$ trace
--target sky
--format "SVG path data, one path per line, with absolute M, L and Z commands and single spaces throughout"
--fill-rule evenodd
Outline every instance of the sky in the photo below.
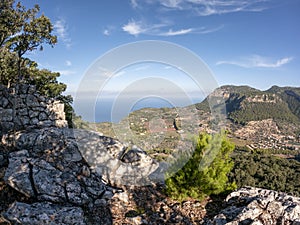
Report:
M 76 95 L 84 78 L 94 64 L 106 54 L 116 48 L 132 43 L 151 40 L 171 43 L 190 51 L 201 59 L 204 66 L 207 66 L 218 85 L 248 85 L 265 91 L 273 85 L 284 86 L 300 86 L 299 72 L 300 66 L 300 31 L 299 27 L 300 15 L 300 1 L 296 0 L 154 0 L 90 0 L 86 1 L 56 0 L 47 1 L 35 0 L 22 0 L 22 4 L 29 8 L 36 4 L 40 4 L 41 12 L 51 19 L 54 26 L 54 33 L 58 38 L 58 43 L 54 48 L 45 47 L 43 51 L 31 53 L 27 56 L 38 62 L 39 67 L 60 72 L 60 81 L 68 85 L 67 94 Z M 99 74 L 110 74 L 111 78 L 100 88 L 105 94 L 115 92 L 115 96 L 122 94 L 126 88 L 127 94 L 136 90 L 143 90 L 149 84 L 147 77 L 157 77 L 157 82 L 149 85 L 157 88 L 162 82 L 158 79 L 165 79 L 171 83 L 170 88 L 176 85 L 185 92 L 195 93 L 197 87 L 185 72 L 175 65 L 169 65 L 159 62 L 140 62 L 133 65 L 128 65 L 116 71 L 106 71 L 106 68 L 99 68 Z M 159 87 L 153 91 L 159 96 Z M 132 85 L 140 79 L 140 83 Z

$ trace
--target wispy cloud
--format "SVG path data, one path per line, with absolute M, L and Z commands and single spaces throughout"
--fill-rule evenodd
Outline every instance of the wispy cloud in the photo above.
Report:
M 66 60 L 65 64 L 67 65 L 65 66 L 72 66 L 72 62 L 70 60 Z
M 264 4 L 270 0 L 149 0 L 143 1 L 145 5 L 146 4 L 158 4 L 166 10 L 185 10 L 192 11 L 196 13 L 196 15 L 203 16 L 208 16 L 216 14 L 224 14 L 245 11 L 255 11 L 257 12 L 265 10 L 268 7 Z M 137 1 L 132 0 L 131 5 L 136 9 L 136 5 L 132 3 Z
M 274 60 L 273 58 L 273 60 L 267 57 L 265 57 L 258 55 L 250 55 L 252 56 L 242 58 L 238 60 L 233 60 L 225 61 L 227 60 L 221 61 L 219 61 L 215 64 L 218 65 L 227 64 L 234 65 L 246 68 L 278 68 L 292 61 L 293 59 L 293 57 L 285 57 L 280 59 Z
M 60 38 L 67 48 L 70 48 L 72 44 L 71 42 L 71 38 L 69 37 L 68 30 L 66 23 L 66 21 L 62 19 L 58 20 L 54 23 L 55 34 L 56 33 L 57 35 L 59 40 Z
M 110 35 L 110 31 L 107 29 L 106 28 L 103 32 L 103 35 L 108 36 Z
M 187 34 L 193 32 L 193 29 L 191 28 L 187 28 L 189 29 L 182 29 L 174 31 L 171 29 L 167 32 L 165 33 L 160 34 L 163 36 L 174 36 Z
M 182 9 L 181 6 L 183 1 L 181 0 L 160 0 L 161 5 L 162 5 L 169 8 L 173 8 Z
M 126 24 L 122 27 L 123 31 L 124 31 L 131 35 L 136 36 L 142 34 L 156 36 L 174 36 L 190 34 L 194 33 L 197 34 L 204 34 L 214 32 L 220 30 L 224 26 L 220 26 L 216 28 L 204 28 L 206 27 L 198 28 L 191 28 L 193 27 L 180 29 L 175 30 L 171 28 L 167 29 L 171 25 L 166 23 L 165 24 L 161 23 L 162 24 L 148 24 L 144 23 L 141 21 L 137 21 L 131 20 Z
M 132 0 L 130 1 L 132 8 L 137 8 L 138 6 L 137 0 Z
M 113 32 L 115 29 L 115 27 L 111 25 L 106 26 L 103 30 L 102 33 L 102 34 L 106 36 L 110 36 Z
M 216 32 L 224 28 L 224 25 L 222 25 L 215 27 L 211 28 L 203 27 L 200 29 L 196 31 L 196 33 L 205 34 Z

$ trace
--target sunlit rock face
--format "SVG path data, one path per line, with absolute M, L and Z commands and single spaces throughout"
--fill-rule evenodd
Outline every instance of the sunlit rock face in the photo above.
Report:
M 48 224 L 74 224 L 72 218 L 81 218 L 77 224 L 86 224 L 87 218 L 82 216 L 85 209 L 85 217 L 88 212 L 100 209 L 104 212 L 109 211 L 107 202 L 113 195 L 114 190 L 106 186 L 102 179 L 100 174 L 93 172 L 88 164 L 82 156 L 78 148 L 77 143 L 72 130 L 67 128 L 47 127 L 48 128 L 34 129 L 7 134 L 3 135 L 1 144 L 12 151 L 7 155 L 8 161 L 8 165 L 4 177 L 4 181 L 14 189 L 32 200 L 33 204 L 17 202 L 11 206 L 4 215 L 9 222 L 18 221 L 23 221 L 23 224 L 46 224 L 42 221 L 48 221 L 51 216 L 55 216 L 54 222 Z M 111 217 L 108 213 L 105 217 L 102 216 L 95 219 L 101 224 L 110 224 Z M 45 215 L 45 218 L 38 217 L 39 214 Z M 107 221 L 102 223 L 103 220 Z
M 218 224 L 223 225 L 228 224 L 232 225 L 237 224 L 266 224 L 270 225 L 283 224 L 300 224 L 300 198 L 294 197 L 287 194 L 265 189 L 249 187 L 244 187 L 228 195 L 226 199 L 226 207 L 211 221 L 206 224 Z
M 163 174 L 158 173 L 159 163 L 154 160 L 150 157 L 141 149 L 136 146 L 129 146 L 128 144 L 124 144 L 117 140 L 109 137 L 103 136 L 100 133 L 83 130 L 74 130 L 74 135 L 76 138 L 80 152 L 89 164 L 93 170 L 102 175 L 102 178 L 110 184 L 119 187 L 125 185 L 134 185 L 143 186 L 149 184 L 155 180 L 160 179 L 158 176 L 163 176 Z M 157 176 L 154 174 L 157 172 Z

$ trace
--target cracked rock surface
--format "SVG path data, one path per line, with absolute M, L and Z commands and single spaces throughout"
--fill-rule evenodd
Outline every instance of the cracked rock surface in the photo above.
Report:
M 141 149 L 136 146 L 129 147 L 128 145 L 124 144 L 117 140 L 109 137 L 103 136 L 96 132 L 92 132 L 84 130 L 74 130 L 74 135 L 76 138 L 80 152 L 93 169 L 103 176 L 103 179 L 112 185 L 117 187 L 121 187 L 125 185 L 132 185 L 143 186 L 158 181 L 164 180 L 164 175 L 161 171 L 162 167 L 159 163 L 154 160 Z
M 25 203 L 15 202 L 9 209 L 5 214 L 5 217 L 14 224 L 33 225 L 47 224 L 52 225 L 63 225 L 68 224 L 85 225 L 86 223 L 84 219 L 84 213 L 82 209 L 78 207 L 70 207 L 55 205 L 49 202 L 35 203 L 30 205 Z
M 107 201 L 113 194 L 114 190 L 104 184 L 100 175 L 92 171 L 78 149 L 76 141 L 73 134 L 73 130 L 52 127 L 46 128 L 20 131 L 13 135 L 4 135 L 2 138 L 2 144 L 12 150 L 8 155 L 8 165 L 3 180 L 14 189 L 32 200 L 33 204 L 27 204 L 19 202 L 15 202 L 7 211 L 4 215 L 9 222 L 19 224 L 111 224 L 111 218 Z M 98 216 L 88 217 L 98 210 L 101 210 L 102 214 Z
M 279 192 L 259 188 L 249 187 L 244 187 L 228 195 L 226 199 L 226 207 L 207 224 L 228 225 L 250 224 L 261 225 L 267 224 L 270 225 L 282 224 L 291 225 L 300 225 L 300 198 L 295 197 Z

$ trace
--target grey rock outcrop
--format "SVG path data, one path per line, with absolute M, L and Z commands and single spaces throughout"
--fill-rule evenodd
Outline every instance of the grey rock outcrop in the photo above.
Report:
M 228 195 L 226 199 L 226 207 L 219 214 L 215 216 L 213 220 L 206 224 L 223 225 L 234 225 L 245 224 L 266 225 L 264 224 L 273 225 L 281 224 L 292 225 L 300 225 L 300 198 L 294 197 L 287 194 L 265 189 L 249 187 L 244 187 Z
M 113 196 L 113 189 L 108 187 L 104 184 L 100 175 L 91 171 L 90 167 L 82 157 L 73 134 L 73 130 L 51 127 L 49 128 L 36 129 L 25 131 L 20 131 L 12 135 L 7 134 L 2 136 L 2 144 L 9 147 L 14 150 L 8 155 L 9 163 L 5 173 L 4 180 L 13 188 L 33 200 L 34 204 L 26 205 L 18 202 L 11 206 L 5 214 L 6 218 L 12 222 L 16 220 L 23 221 L 33 218 L 32 224 L 39 224 L 43 219 L 36 216 L 40 213 L 44 215 L 44 208 L 39 208 L 42 204 L 46 204 L 48 211 L 46 211 L 45 217 L 53 211 L 57 214 L 57 221 L 63 221 L 63 217 L 72 217 L 73 213 L 84 215 L 80 210 L 86 209 L 85 214 L 102 207 L 104 212 L 108 206 L 107 200 Z M 109 224 L 110 214 L 103 218 L 101 217 L 92 218 L 96 222 L 88 224 Z M 24 215 L 23 211 L 27 213 L 29 209 L 33 210 L 32 214 Z M 77 224 L 72 222 L 68 223 L 61 222 L 61 224 Z M 78 224 L 86 224 L 83 222 L 79 222 Z M 58 213 L 60 210 L 64 214 Z M 19 213 L 13 213 L 17 210 Z M 82 219 L 77 221 L 86 221 Z M 71 214 L 67 215 L 68 211 Z
M 103 179 L 114 186 L 120 187 L 124 185 L 132 185 L 143 186 L 163 178 L 158 176 L 163 176 L 159 169 L 160 165 L 142 150 L 135 146 L 130 147 L 112 138 L 103 136 L 96 132 L 92 132 L 84 130 L 74 130 L 74 134 L 76 138 L 80 152 L 89 164 L 93 170 L 97 171 L 97 173 L 102 175 Z
M 5 217 L 10 221 L 15 224 L 30 225 L 38 225 L 42 224 L 53 225 L 85 225 L 86 223 L 83 210 L 79 207 L 70 207 L 55 205 L 51 203 L 46 202 L 40 203 L 35 203 L 30 205 L 25 203 L 15 202 L 5 214 Z
M 1 164 L 6 167 L 3 179 L 7 184 L 18 192 L 23 194 L 30 202 L 16 202 L 9 207 L 3 215 L 11 223 L 21 224 L 112 224 L 112 219 L 108 205 L 116 190 L 106 185 L 104 180 L 111 184 L 133 185 L 148 179 L 149 175 L 158 168 L 158 164 L 154 161 L 142 150 L 133 146 L 130 150 L 127 145 L 116 140 L 91 131 L 67 129 L 63 104 L 54 99 L 46 98 L 37 93 L 34 86 L 22 84 L 18 86 L 18 91 L 14 88 L 7 88 L 0 85 L 0 127 L 1 147 L 9 150 L 0 154 Z M 70 218 L 83 217 L 73 223 Z

